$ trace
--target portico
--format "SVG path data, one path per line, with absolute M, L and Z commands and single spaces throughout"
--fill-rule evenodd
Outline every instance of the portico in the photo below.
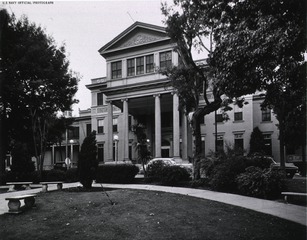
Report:
M 179 100 L 177 94 L 172 92 L 165 92 L 162 94 L 150 94 L 133 98 L 133 95 L 138 95 L 131 93 L 129 97 L 121 99 L 115 99 L 115 95 L 107 97 L 114 100 L 108 100 L 107 132 L 106 133 L 108 141 L 107 161 L 114 161 L 113 151 L 114 143 L 114 135 L 118 133 L 118 144 L 119 160 L 129 160 L 129 144 L 135 137 L 131 130 L 131 125 L 141 122 L 146 126 L 146 133 L 148 140 L 150 143 L 150 150 L 153 157 L 173 157 L 177 161 L 187 160 L 187 150 L 183 148 L 188 146 L 187 129 L 187 125 L 186 116 L 182 115 L 178 108 Z M 121 109 L 121 114 L 118 116 L 119 120 L 118 132 L 113 132 L 113 120 L 115 116 L 113 114 L 113 105 Z M 129 122 L 129 116 L 133 119 Z M 130 153 L 130 156 L 135 155 Z M 131 147 L 130 150 L 134 151 Z M 164 143 L 169 143 L 168 145 Z

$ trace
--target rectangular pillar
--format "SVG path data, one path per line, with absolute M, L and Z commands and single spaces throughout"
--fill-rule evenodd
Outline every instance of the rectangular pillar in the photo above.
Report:
M 113 106 L 111 101 L 110 101 L 106 104 L 108 104 L 107 109 L 108 113 L 107 122 L 107 162 L 114 161 L 113 152 Z
M 124 140 L 123 144 L 124 160 L 127 161 L 129 160 L 129 126 L 129 122 L 128 105 L 128 99 L 123 99 L 123 124 L 124 124 L 123 128 L 124 134 L 123 132 L 124 137 L 123 135 Z
M 180 127 L 179 110 L 179 99 L 177 94 L 175 93 L 173 93 L 173 157 L 176 159 L 180 159 Z
M 160 95 L 156 95 L 154 96 L 155 98 L 155 157 L 161 157 L 161 112 L 160 99 Z

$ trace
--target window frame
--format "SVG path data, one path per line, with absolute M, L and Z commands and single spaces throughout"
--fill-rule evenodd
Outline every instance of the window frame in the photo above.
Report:
M 122 60 L 119 61 L 111 62 L 111 79 L 117 79 L 122 77 Z
M 169 51 L 161 52 L 159 54 L 159 59 L 160 69 L 166 69 L 172 66 L 172 52 L 170 49 Z M 169 59 L 168 57 L 169 55 Z
M 267 108 L 261 110 L 262 116 L 262 122 L 270 122 L 271 120 L 271 109 Z
M 127 59 L 127 75 L 128 77 L 133 76 L 135 76 L 135 58 L 129 58 L 131 59 Z M 132 64 L 129 64 L 130 63 Z
M 145 63 L 146 73 L 150 73 L 154 72 L 154 54 L 149 54 L 151 55 L 146 55 L 145 58 Z
M 100 134 L 104 134 L 104 119 L 97 119 L 97 133 Z M 102 122 L 102 125 L 100 125 L 100 122 Z
M 145 57 L 143 56 L 139 56 L 141 57 L 136 57 L 135 60 L 136 64 L 135 62 L 136 68 L 136 75 L 139 75 L 144 74 L 144 67 L 145 69 L 144 61 Z

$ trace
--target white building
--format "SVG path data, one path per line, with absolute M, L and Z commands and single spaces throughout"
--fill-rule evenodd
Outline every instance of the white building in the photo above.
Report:
M 100 162 L 106 162 L 128 160 L 134 161 L 138 158 L 134 146 L 136 138 L 130 127 L 138 121 L 146 124 L 146 134 L 150 144 L 150 150 L 153 157 L 174 157 L 178 162 L 187 160 L 193 156 L 193 138 L 187 118 L 178 108 L 179 98 L 170 85 L 170 81 L 164 76 L 158 73 L 158 69 L 178 64 L 178 54 L 174 51 L 174 47 L 166 33 L 165 28 L 140 22 L 136 22 L 98 50 L 100 55 L 105 58 L 107 76 L 90 80 L 90 84 L 86 86 L 91 92 L 92 103 L 90 109 L 80 111 L 80 115 L 74 125 L 78 133 L 68 139 L 69 150 L 67 155 L 73 147 L 73 163 L 77 162 L 79 149 L 86 135 L 93 130 L 97 132 L 98 157 Z M 215 126 L 215 113 L 205 116 L 201 127 L 204 155 L 215 150 L 215 137 L 217 131 L 217 146 L 225 148 L 226 144 L 241 146 L 248 154 L 251 133 L 255 127 L 259 127 L 265 136 L 267 147 L 266 151 L 279 162 L 279 146 L 277 121 L 271 111 L 261 111 L 260 105 L 262 101 L 261 97 L 257 95 L 244 96 L 248 104 L 241 108 L 234 106 L 232 111 L 227 112 L 231 120 L 220 122 L 220 112 L 217 110 L 217 122 Z M 55 150 L 49 162 L 55 162 L 56 150 Z

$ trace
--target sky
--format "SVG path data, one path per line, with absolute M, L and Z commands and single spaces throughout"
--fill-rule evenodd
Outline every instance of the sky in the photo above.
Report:
M 0 6 L 7 9 L 9 13 L 14 13 L 17 18 L 24 14 L 27 15 L 29 20 L 44 28 L 46 33 L 54 38 L 58 46 L 65 44 L 67 53 L 67 57 L 70 63 L 70 69 L 80 74 L 82 78 L 78 85 L 78 91 L 75 97 L 79 100 L 78 104 L 73 105 L 73 116 L 79 116 L 79 109 L 84 110 L 91 107 L 91 96 L 90 91 L 84 86 L 91 83 L 91 79 L 106 76 L 106 66 L 104 58 L 98 52 L 99 49 L 131 25 L 136 21 L 143 22 L 160 26 L 164 26 L 163 21 L 164 17 L 161 12 L 161 2 L 165 2 L 165 0 L 129 0 L 123 1 L 117 0 L 109 1 L 105 0 L 101 1 L 48 1 L 50 4 L 46 4 L 47 1 L 39 0 L 41 1 L 0 1 Z M 173 0 L 166 0 L 170 5 Z

